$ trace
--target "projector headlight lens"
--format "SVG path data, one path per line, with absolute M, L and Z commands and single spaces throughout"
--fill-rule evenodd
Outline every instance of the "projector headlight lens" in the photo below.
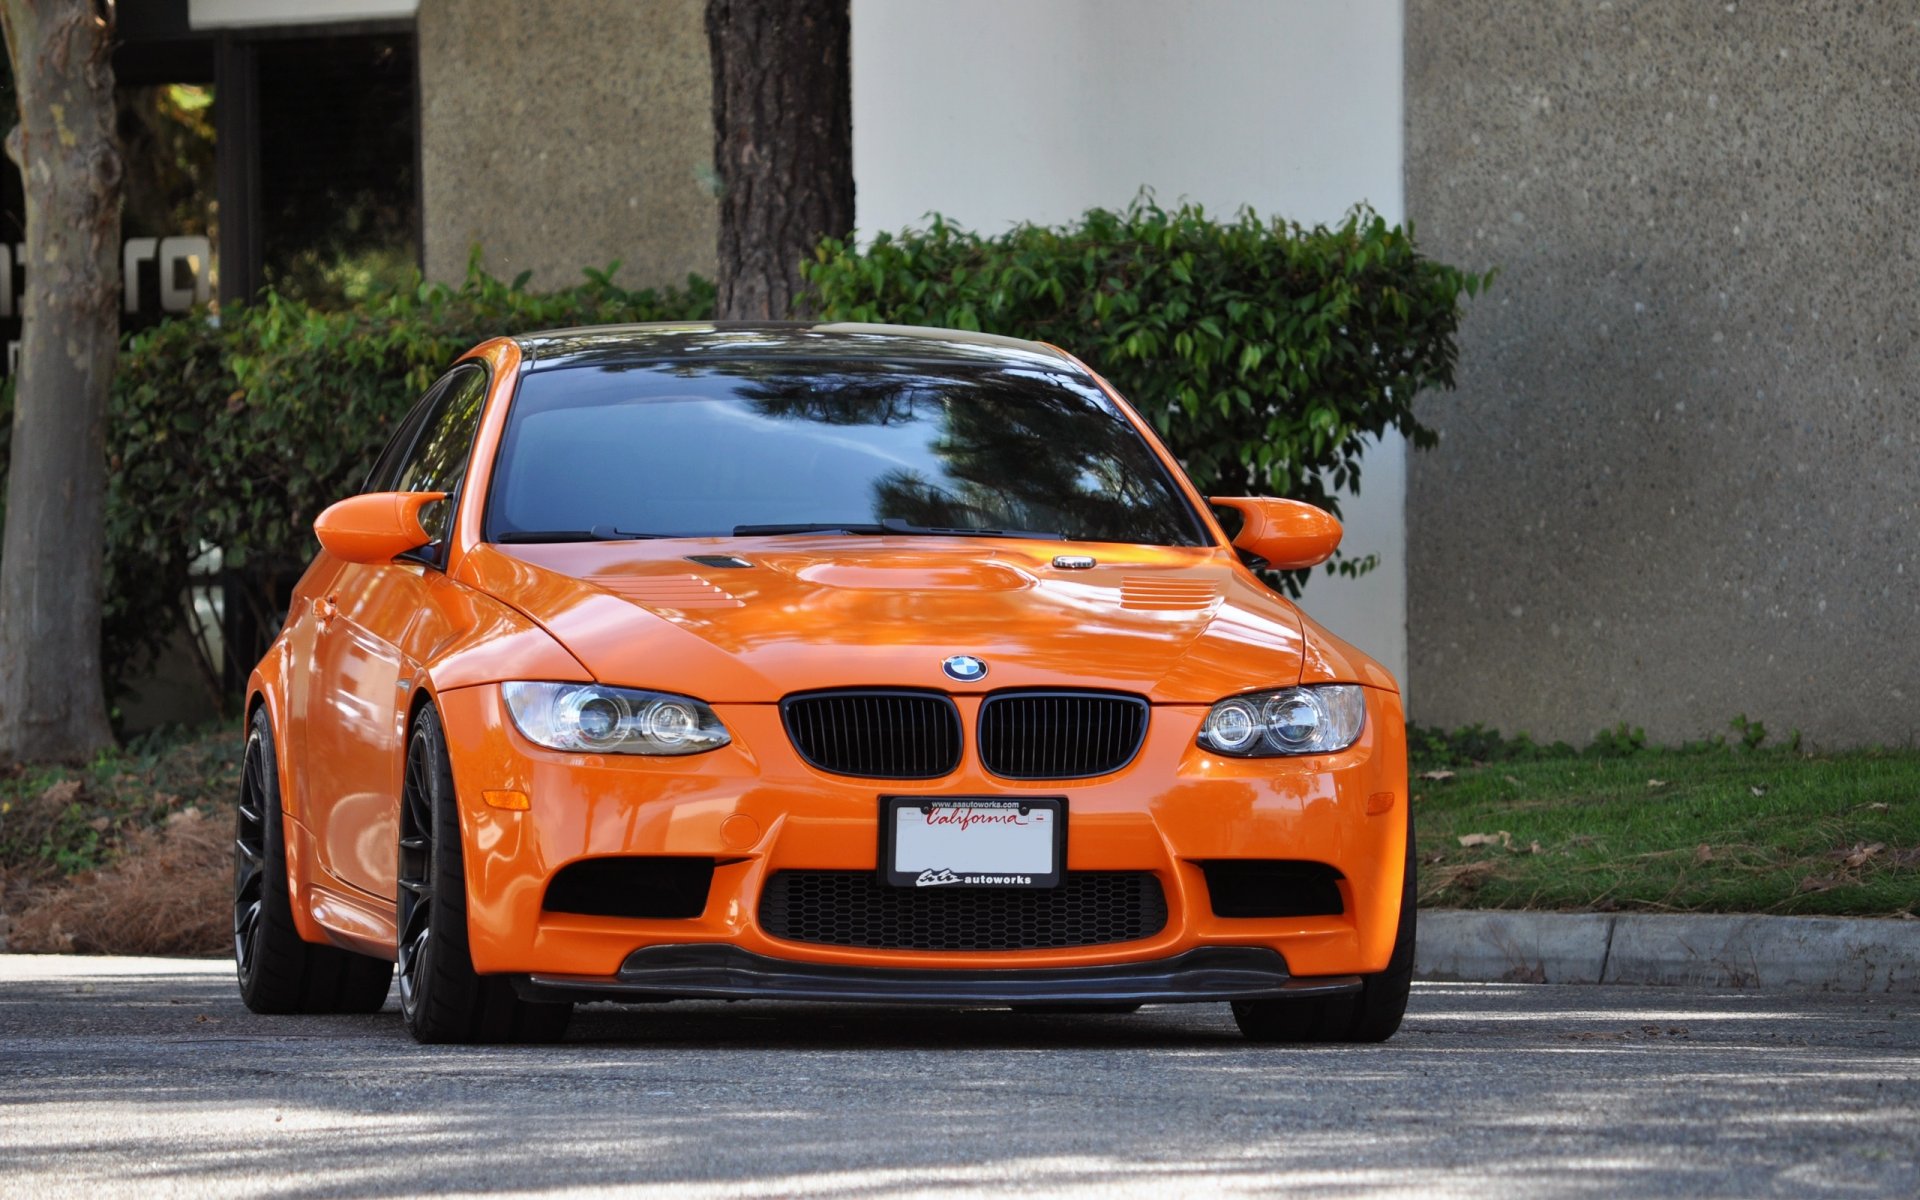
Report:
M 1201 747 L 1234 756 L 1255 757 L 1333 753 L 1351 746 L 1363 730 L 1365 715 L 1364 689 L 1358 685 L 1342 684 L 1299 687 L 1233 697 L 1221 701 L 1212 708 L 1197 739 Z
M 573 752 L 673 756 L 699 753 L 729 744 L 730 734 L 711 708 L 698 700 L 670 694 L 578 683 L 510 682 L 500 685 L 514 725 L 528 740 L 550 749 Z

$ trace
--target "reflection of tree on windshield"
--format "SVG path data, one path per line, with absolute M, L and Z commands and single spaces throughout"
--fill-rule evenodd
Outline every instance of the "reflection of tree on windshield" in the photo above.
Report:
M 1059 531 L 1069 538 L 1187 544 L 1193 531 L 1163 471 L 1129 424 L 1077 381 L 1049 373 L 991 370 L 932 375 L 878 365 L 843 372 L 797 369 L 795 364 L 730 364 L 717 368 L 731 374 L 739 367 L 765 367 L 736 392 L 765 416 L 840 425 L 940 424 L 927 445 L 945 468 L 943 479 L 904 470 L 890 471 L 873 480 L 874 519 L 901 518 L 913 524 Z

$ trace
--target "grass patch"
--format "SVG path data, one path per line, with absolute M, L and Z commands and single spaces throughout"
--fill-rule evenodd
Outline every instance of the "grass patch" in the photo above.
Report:
M 1421 752 L 1433 733 L 1417 737 L 1413 790 L 1423 905 L 1503 909 L 1687 911 L 1874 916 L 1914 915 L 1920 903 L 1920 752 L 1873 750 L 1809 756 L 1788 748 L 1764 748 L 1740 725 L 1740 741 L 1670 749 L 1646 748 L 1642 739 L 1612 734 L 1587 751 L 1527 746 L 1512 756 L 1467 766 L 1449 751 Z

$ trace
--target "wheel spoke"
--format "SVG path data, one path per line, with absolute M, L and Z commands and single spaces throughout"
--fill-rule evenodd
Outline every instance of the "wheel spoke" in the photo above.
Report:
M 245 972 L 252 964 L 259 925 L 261 903 L 256 899 L 252 903 L 236 907 L 235 926 L 235 946 L 236 958 L 240 971 Z

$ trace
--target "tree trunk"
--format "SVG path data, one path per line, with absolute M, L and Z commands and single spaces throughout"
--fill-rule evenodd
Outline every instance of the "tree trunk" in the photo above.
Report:
M 799 269 L 823 236 L 850 236 L 853 218 L 849 0 L 708 0 L 706 14 L 712 69 L 716 169 L 721 185 L 718 256 L 718 316 L 729 320 L 785 319 L 796 314 L 795 302 L 804 289 Z
M 121 160 L 116 142 L 110 23 L 91 0 L 4 0 L 0 14 L 14 75 L 20 123 L 7 138 L 7 151 L 22 170 L 26 215 L 25 300 L 0 564 L 0 758 L 37 761 L 85 759 L 113 742 L 104 702 L 100 654 L 106 408 L 118 337 Z

